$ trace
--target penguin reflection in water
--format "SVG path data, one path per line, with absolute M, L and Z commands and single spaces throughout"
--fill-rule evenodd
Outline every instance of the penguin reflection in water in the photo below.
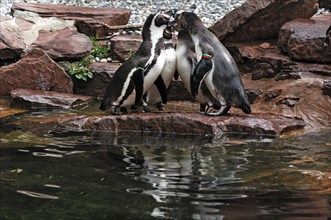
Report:
M 228 51 L 221 43 L 214 34 L 207 29 L 197 15 L 192 12 L 183 12 L 176 12 L 174 25 L 178 32 L 178 41 L 176 50 L 177 58 L 177 70 L 183 81 L 186 87 L 189 91 L 201 105 L 199 109 L 207 115 L 212 116 L 225 115 L 232 106 L 239 108 L 244 112 L 250 114 L 251 110 L 247 95 L 244 88 L 237 65 Z M 210 109 L 211 107 L 216 108 L 215 112 Z
M 169 11 L 162 11 L 148 16 L 144 24 L 142 32 L 143 39 L 142 43 L 134 55 L 125 62 L 119 68 L 115 73 L 108 85 L 102 102 L 100 108 L 102 110 L 110 109 L 112 114 L 118 114 L 127 113 L 127 107 L 131 107 L 135 111 L 143 96 L 154 83 L 162 97 L 162 102 L 166 104 L 167 98 L 167 90 L 163 80 L 157 80 L 165 64 L 165 57 L 164 38 L 172 38 L 171 27 L 168 26 L 170 20 L 176 11 L 174 10 Z M 116 111 L 119 106 L 120 112 Z

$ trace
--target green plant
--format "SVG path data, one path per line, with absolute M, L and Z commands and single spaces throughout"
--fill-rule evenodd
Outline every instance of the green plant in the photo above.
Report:
M 89 71 L 89 70 L 86 66 L 82 66 L 78 64 L 79 65 L 75 64 L 72 64 L 72 69 L 69 70 L 69 74 L 74 75 L 76 78 L 81 79 L 85 81 L 87 81 L 88 78 L 92 78 L 93 77 L 93 73 Z
M 74 75 L 77 79 L 81 79 L 85 81 L 87 81 L 88 78 L 92 78 L 93 77 L 93 73 L 88 70 L 87 65 L 91 63 L 93 59 L 93 57 L 89 56 L 87 56 L 83 58 L 82 59 L 79 63 L 72 63 L 71 65 L 71 69 L 69 70 L 69 74 L 72 75 Z
M 95 57 L 99 57 L 100 59 L 109 57 L 109 54 L 110 52 L 108 47 L 100 45 L 97 45 L 97 43 L 98 37 L 91 37 L 90 39 L 92 43 L 93 47 L 92 52 L 91 50 L 91 55 L 93 55 Z

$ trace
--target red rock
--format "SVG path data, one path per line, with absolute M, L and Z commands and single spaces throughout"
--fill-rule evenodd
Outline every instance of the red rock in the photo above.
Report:
M 311 18 L 317 11 L 317 0 L 285 0 L 281 1 L 269 0 L 248 0 L 238 8 L 230 12 L 212 26 L 210 29 L 221 41 L 250 41 L 277 38 L 279 30 L 283 24 L 296 18 Z
M 36 48 L 44 50 L 52 59 L 57 60 L 78 60 L 89 54 L 93 47 L 93 46 L 89 38 L 85 35 L 80 33 L 74 27 L 70 27 L 60 30 L 56 31 L 52 31 L 40 30 L 37 40 L 32 43 L 28 48 Z
M 331 48 L 323 48 L 323 44 L 325 37 L 325 33 L 330 25 L 331 18 L 331 14 L 328 16 L 330 20 L 326 21 L 309 19 L 297 19 L 284 24 L 280 30 L 279 36 L 278 43 L 279 48 L 288 55 L 295 60 L 302 61 L 314 62 L 319 63 L 331 63 Z
M 19 58 L 23 52 L 24 48 L 25 50 L 25 45 L 23 41 L 18 35 L 13 32 L 10 31 L 5 28 L 1 27 L 0 36 L 0 60 L 11 59 Z
M 93 97 L 72 94 L 56 92 L 52 91 L 30 90 L 28 89 L 18 89 L 11 91 L 12 106 L 25 109 L 28 108 L 66 108 L 64 109 L 75 107 L 82 105 L 86 105 L 92 101 Z
M 21 88 L 37 90 L 46 90 L 62 92 L 67 93 L 72 93 L 73 85 L 71 79 L 62 68 L 57 65 L 46 53 L 41 50 L 34 49 L 25 55 L 22 59 L 15 63 L 6 66 L 0 67 L 0 96 L 9 96 L 11 91 L 18 88 Z
M 276 80 L 289 79 L 296 79 L 307 76 L 317 76 L 326 78 L 331 75 L 331 66 L 326 64 L 308 63 L 296 62 L 290 59 L 290 57 L 285 55 L 279 50 L 277 48 L 277 43 L 272 40 L 268 42 L 270 42 L 272 46 L 268 50 L 263 50 L 258 46 L 262 43 L 258 42 L 252 42 L 248 43 L 244 42 L 236 42 L 227 43 L 226 45 L 230 52 L 231 52 L 237 63 L 239 68 L 243 74 L 246 73 L 251 73 L 252 79 L 256 80 L 266 78 L 275 78 Z
M 132 12 L 128 9 L 120 8 L 94 8 L 88 7 L 68 6 L 60 4 L 46 4 L 24 3 L 14 3 L 12 7 L 12 12 L 15 12 L 16 10 L 29 11 L 34 12 L 38 14 L 42 17 L 57 17 L 62 19 L 71 20 L 76 20 L 77 28 L 80 32 L 90 36 L 95 36 L 98 34 L 99 38 L 108 35 L 108 29 L 103 24 L 110 25 L 108 26 L 117 25 L 126 25 Z
M 123 62 L 135 53 L 139 47 L 142 42 L 142 36 L 140 35 L 121 35 L 111 38 L 110 43 L 110 50 L 112 54 L 113 55 L 117 57 L 121 62 Z
M 26 130 L 30 127 L 38 127 L 41 122 L 46 130 L 45 121 L 50 124 L 47 130 L 56 131 L 104 131 L 111 132 L 130 131 L 144 133 L 162 133 L 185 134 L 206 135 L 217 136 L 229 132 L 233 133 L 235 132 L 265 135 L 270 135 L 277 136 L 285 132 L 305 127 L 305 124 L 301 119 L 289 118 L 281 116 L 253 114 L 254 115 L 232 115 L 216 117 L 210 117 L 202 115 L 198 113 L 136 113 L 127 115 L 117 116 L 107 115 L 109 116 L 72 116 L 53 118 L 51 120 L 43 119 L 24 122 L 20 123 Z
M 265 50 L 261 50 L 259 46 L 262 42 L 240 43 L 227 43 L 227 45 L 233 54 L 242 73 L 242 79 L 247 91 L 256 89 L 261 93 L 251 106 L 253 113 L 271 114 L 304 119 L 309 128 L 331 126 L 331 97 L 327 95 L 327 84 L 324 80 L 329 80 L 331 75 L 331 66 L 326 64 L 306 63 L 292 61 L 289 57 L 283 54 L 273 46 L 269 49 Z M 257 80 L 253 77 L 258 66 L 263 66 L 265 63 L 268 64 L 275 78 L 264 78 Z M 299 79 L 286 79 L 289 75 L 299 76 Z M 274 81 L 278 79 L 285 79 L 281 81 Z M 273 41 L 270 45 L 274 45 Z M 281 93 L 276 92 L 281 90 Z
M 93 74 L 93 78 L 86 81 L 83 81 L 78 79 L 74 77 L 72 77 L 74 85 L 74 93 L 79 94 L 96 97 L 103 97 L 106 90 L 106 88 L 109 82 L 113 75 L 121 64 L 122 63 L 102 63 L 96 62 L 89 65 L 88 68 Z

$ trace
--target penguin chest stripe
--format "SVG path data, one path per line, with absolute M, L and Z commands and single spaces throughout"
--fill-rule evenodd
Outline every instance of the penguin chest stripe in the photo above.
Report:
M 113 104 L 115 106 L 119 106 L 122 102 L 125 95 L 129 86 L 131 79 L 131 78 L 133 74 L 136 70 L 136 68 L 132 69 L 129 73 L 128 76 L 125 81 L 123 85 L 123 87 L 121 93 L 121 94 Z

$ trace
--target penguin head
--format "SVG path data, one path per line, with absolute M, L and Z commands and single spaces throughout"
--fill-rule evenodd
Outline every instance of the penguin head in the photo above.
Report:
M 151 35 L 154 33 L 161 31 L 166 38 L 171 38 L 172 34 L 172 29 L 170 24 L 169 26 L 169 23 L 174 16 L 177 10 L 173 9 L 172 10 L 164 11 L 159 11 L 158 13 L 149 15 L 146 20 L 144 24 L 143 31 L 143 39 L 144 37 L 144 32 L 146 35 Z
M 201 20 L 194 12 L 184 11 L 178 11 L 174 16 L 175 20 L 173 26 L 174 26 L 176 30 L 180 31 L 182 29 L 190 30 L 191 29 L 198 26 L 203 26 L 203 22 Z
M 154 22 L 156 27 L 160 27 L 164 25 L 168 25 L 170 20 L 172 19 L 175 14 L 177 10 L 175 9 L 171 9 L 173 10 L 165 11 L 161 11 L 156 14 L 155 13 L 155 17 L 154 21 L 156 22 Z

